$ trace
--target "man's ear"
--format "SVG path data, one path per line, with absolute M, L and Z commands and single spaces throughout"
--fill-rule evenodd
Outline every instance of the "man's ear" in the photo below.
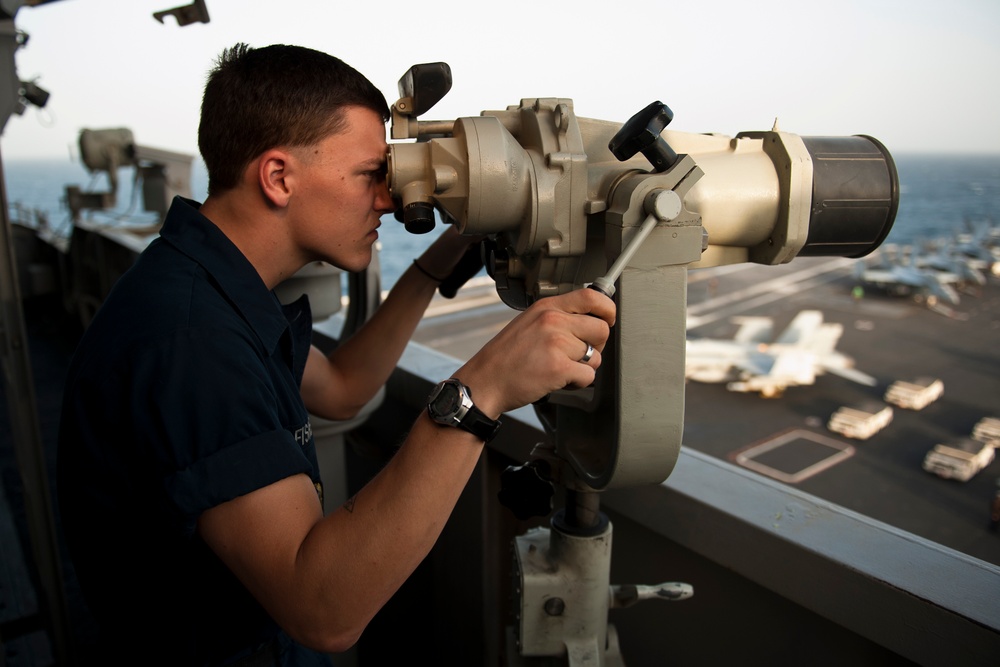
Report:
M 264 152 L 255 161 L 258 184 L 264 197 L 274 206 L 282 208 L 288 205 L 291 193 L 292 168 L 293 158 L 289 152 L 275 148 Z

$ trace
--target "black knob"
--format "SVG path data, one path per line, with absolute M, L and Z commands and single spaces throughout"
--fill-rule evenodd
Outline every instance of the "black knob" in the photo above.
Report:
M 434 208 L 431 204 L 424 202 L 414 202 L 404 207 L 402 214 L 403 222 L 406 230 L 411 233 L 416 234 L 424 234 L 433 230 L 435 226 Z
M 627 121 L 609 143 L 609 148 L 615 157 L 621 161 L 626 161 L 640 152 L 649 160 L 656 172 L 667 171 L 677 160 L 677 154 L 660 135 L 673 119 L 673 112 L 663 102 L 655 101 Z
M 487 237 L 482 243 L 486 271 L 490 278 L 496 280 L 498 272 L 506 271 L 509 263 L 509 253 L 498 244 L 494 239 Z
M 541 462 L 531 462 L 523 465 L 508 467 L 501 475 L 501 489 L 498 493 L 498 500 L 520 520 L 525 520 L 534 517 L 544 517 L 551 513 L 553 507 L 554 485 L 546 479 L 548 469 L 548 465 Z

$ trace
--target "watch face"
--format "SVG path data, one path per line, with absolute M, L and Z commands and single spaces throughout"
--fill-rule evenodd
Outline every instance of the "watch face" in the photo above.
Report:
M 462 405 L 462 396 L 460 388 L 456 382 L 445 381 L 437 387 L 428 404 L 428 412 L 434 420 L 444 424 L 456 425 Z
M 446 415 L 453 415 L 457 412 L 461 405 L 461 397 L 457 386 L 451 383 L 447 383 L 442 388 L 434 402 L 436 410 L 439 414 Z
M 427 412 L 431 419 L 440 424 L 463 429 L 489 442 L 496 433 L 500 425 L 500 421 L 490 419 L 474 406 L 468 389 L 457 380 L 451 379 L 439 383 L 431 394 L 427 404 Z

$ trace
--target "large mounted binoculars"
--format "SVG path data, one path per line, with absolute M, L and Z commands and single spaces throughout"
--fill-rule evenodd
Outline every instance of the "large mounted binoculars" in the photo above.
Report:
M 674 116 L 666 105 L 655 101 L 623 123 L 576 117 L 571 99 L 557 98 L 522 99 L 519 105 L 452 120 L 420 120 L 451 88 L 451 70 L 445 62 L 414 65 L 399 81 L 400 98 L 393 106 L 387 178 L 397 217 L 414 233 L 428 232 L 439 220 L 484 238 L 479 255 L 505 304 L 521 310 L 538 299 L 586 286 L 604 285 L 618 302 L 618 317 L 594 388 L 556 392 L 535 409 L 555 439 L 549 469 L 560 469 L 559 482 L 582 491 L 661 481 L 672 471 L 680 445 L 683 425 L 687 269 L 737 263 L 781 264 L 803 255 L 864 256 L 879 246 L 891 229 L 899 202 L 898 177 L 891 156 L 881 143 L 868 136 L 804 137 L 774 129 L 730 136 L 674 132 L 666 128 Z
M 549 98 L 523 99 L 518 106 L 447 121 L 418 120 L 451 89 L 451 70 L 446 63 L 415 64 L 399 81 L 400 98 L 392 108 L 392 138 L 418 141 L 390 145 L 388 183 L 400 216 L 409 231 L 420 233 L 432 229 L 438 216 L 467 234 L 487 235 L 486 263 L 506 303 L 520 309 L 535 299 L 587 284 L 606 270 L 605 252 L 588 241 L 603 238 L 603 225 L 636 226 L 644 219 L 643 196 L 666 186 L 682 194 L 684 215 L 699 219 L 708 239 L 704 250 L 691 267 L 747 262 L 779 264 L 801 255 L 863 256 L 881 244 L 892 226 L 898 203 L 898 179 L 891 156 L 881 143 L 868 136 L 804 137 L 776 130 L 744 132 L 735 137 L 674 132 L 666 128 L 674 116 L 664 103 L 655 102 L 624 124 L 577 117 L 570 99 Z

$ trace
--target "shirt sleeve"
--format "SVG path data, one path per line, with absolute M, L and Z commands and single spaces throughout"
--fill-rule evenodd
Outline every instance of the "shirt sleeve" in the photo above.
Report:
M 145 351 L 135 363 L 132 412 L 147 423 L 138 432 L 149 438 L 148 447 L 161 471 L 165 494 L 181 515 L 185 530 L 192 533 L 198 516 L 207 509 L 296 474 L 314 472 L 301 438 L 295 437 L 309 421 L 293 372 L 280 352 L 263 350 L 259 342 L 245 331 L 183 330 Z

